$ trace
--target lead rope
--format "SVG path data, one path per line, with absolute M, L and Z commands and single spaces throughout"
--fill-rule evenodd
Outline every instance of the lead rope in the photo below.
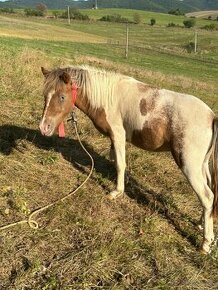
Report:
M 91 155 L 84 146 L 81 141 L 78 131 L 77 127 L 77 123 L 74 118 L 74 114 L 72 117 L 72 122 L 73 122 L 76 134 L 78 140 L 80 145 L 85 152 L 89 157 L 91 161 L 91 168 L 89 173 L 85 180 L 74 190 L 70 192 L 62 198 L 51 203 L 45 206 L 35 210 L 29 215 L 27 219 L 16 222 L 0 227 L 0 231 L 13 227 L 17 225 L 23 224 L 27 223 L 31 229 L 38 229 L 39 227 L 38 223 L 33 217 L 37 215 L 41 212 L 61 202 L 62 202 L 68 198 L 69 198 L 74 194 L 88 181 L 91 176 L 93 172 L 94 166 L 94 161 L 92 156 Z

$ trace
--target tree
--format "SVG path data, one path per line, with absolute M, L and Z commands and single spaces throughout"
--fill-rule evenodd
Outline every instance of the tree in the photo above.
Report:
M 152 18 L 150 21 L 150 25 L 153 26 L 157 23 L 156 22 L 155 18 Z
M 45 14 L 47 10 L 47 6 L 45 4 L 41 3 L 40 3 L 36 5 L 36 9 L 40 11 L 44 14 Z
M 183 23 L 186 28 L 190 28 L 195 26 L 195 19 L 186 19 L 188 20 L 184 20 Z
M 182 15 L 184 15 L 184 11 L 183 13 L 178 7 L 177 9 L 173 10 L 175 9 L 170 9 L 172 10 L 168 11 L 168 14 L 177 15 L 177 16 Z
M 43 16 L 43 13 L 40 11 L 36 9 L 26 8 L 25 7 L 24 12 L 26 16 Z
M 70 8 L 69 10 L 70 18 L 76 20 L 90 20 L 89 16 L 87 15 L 82 14 L 79 10 L 74 8 Z M 68 18 L 68 10 L 66 10 L 66 11 L 61 14 L 63 15 L 60 15 L 60 18 Z

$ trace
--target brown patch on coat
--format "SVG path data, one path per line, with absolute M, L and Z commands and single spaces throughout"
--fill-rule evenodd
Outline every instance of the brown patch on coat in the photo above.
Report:
M 179 168 L 182 168 L 184 166 L 183 153 L 183 135 L 182 130 L 177 136 L 172 139 L 170 146 L 172 155 L 175 161 Z
M 132 144 L 133 144 L 138 147 L 146 150 L 157 151 L 155 150 L 162 151 L 169 150 L 169 146 L 170 136 L 169 132 L 168 123 L 164 118 L 158 117 L 153 119 L 151 120 L 153 121 L 146 121 L 144 125 L 142 130 L 134 130 L 132 136 L 131 140 Z
M 103 134 L 110 137 L 112 140 L 113 138 L 113 133 L 111 127 L 108 122 L 106 118 L 106 114 L 104 109 L 103 108 L 93 109 L 90 104 L 87 97 L 85 96 L 81 96 L 83 97 L 77 98 L 76 105 L 79 109 L 83 111 L 92 121 L 97 130 Z
M 172 129 L 171 127 L 172 132 L 172 136 L 170 142 L 170 147 L 172 155 L 176 163 L 180 169 L 183 168 L 184 164 L 184 155 L 183 157 L 184 151 L 184 130 L 185 126 L 184 122 L 181 117 L 178 117 L 177 123 Z M 178 122 L 179 120 L 179 124 Z
M 158 90 L 154 89 L 156 90 L 147 89 L 146 91 L 146 95 L 148 96 L 144 96 L 147 98 L 142 98 L 139 105 L 140 109 L 141 115 L 144 116 L 148 113 L 153 111 L 155 108 L 156 103 L 158 99 L 159 94 Z
M 143 99 L 145 98 L 141 99 L 140 103 L 139 107 L 140 105 L 140 111 L 142 116 L 145 116 L 147 113 L 147 104 L 145 99 Z

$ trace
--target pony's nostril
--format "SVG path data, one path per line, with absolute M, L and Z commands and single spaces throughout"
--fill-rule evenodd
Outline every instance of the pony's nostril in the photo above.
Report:
M 50 131 L 52 127 L 51 123 L 47 124 L 46 124 L 44 128 L 45 133 L 46 132 L 49 132 Z

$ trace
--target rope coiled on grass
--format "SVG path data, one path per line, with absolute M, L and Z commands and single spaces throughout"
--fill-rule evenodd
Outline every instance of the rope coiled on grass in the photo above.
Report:
M 27 219 L 21 220 L 4 226 L 0 227 L 0 231 L 11 228 L 17 225 L 25 224 L 27 223 L 31 229 L 38 229 L 39 227 L 38 222 L 33 218 L 41 212 L 61 202 L 62 202 L 68 198 L 69 198 L 79 190 L 88 180 L 91 176 L 93 172 L 94 166 L 94 162 L 93 158 L 89 152 L 87 150 L 82 143 L 77 129 L 77 125 L 75 121 L 73 121 L 73 122 L 75 129 L 76 135 L 80 145 L 85 152 L 89 157 L 91 161 L 91 168 L 89 173 L 85 180 L 74 190 L 69 192 L 69 193 L 60 199 L 57 200 L 47 205 L 35 210 L 31 213 L 30 214 Z

